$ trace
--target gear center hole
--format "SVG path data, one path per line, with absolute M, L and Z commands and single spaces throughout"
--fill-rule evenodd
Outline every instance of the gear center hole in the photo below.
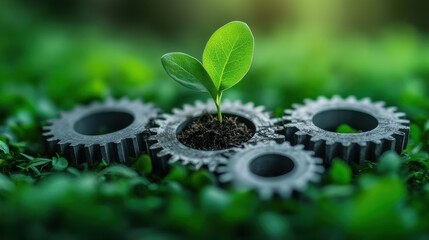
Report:
M 377 119 L 370 114 L 354 110 L 342 109 L 336 109 L 334 110 L 327 110 L 316 114 L 313 118 L 313 124 L 322 129 L 328 131 L 332 132 L 336 132 L 337 128 L 342 124 L 346 124 L 359 132 L 366 132 L 371 130 L 377 127 L 378 123 Z
M 134 121 L 134 117 L 130 114 L 125 112 L 115 111 L 103 111 L 105 112 L 100 112 L 88 115 L 76 122 L 74 126 L 74 130 L 79 133 L 85 135 L 101 135 L 110 133 L 118 131 L 123 129 L 127 127 Z
M 263 177 L 276 177 L 281 176 L 287 174 L 293 170 L 295 166 L 294 162 L 288 157 L 283 155 L 277 154 L 266 154 L 253 159 L 250 163 L 249 167 L 251 172 L 256 175 Z

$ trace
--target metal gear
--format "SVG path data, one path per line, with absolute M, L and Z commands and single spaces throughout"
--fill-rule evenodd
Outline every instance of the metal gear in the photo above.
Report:
M 127 157 L 137 157 L 147 150 L 145 133 L 147 135 L 147 127 L 149 122 L 159 114 L 160 110 L 152 104 L 143 103 L 138 100 L 131 101 L 124 98 L 120 100 L 107 99 L 105 103 L 95 102 L 86 107 L 79 106 L 68 112 L 61 113 L 60 118 L 51 121 L 44 129 L 44 135 L 48 144 L 48 148 L 51 153 L 58 153 L 66 157 L 72 166 L 77 166 L 86 162 L 89 166 L 95 166 L 102 158 L 106 163 L 115 162 L 126 162 Z
M 292 109 L 287 109 L 283 118 L 286 140 L 294 144 L 303 144 L 307 149 L 315 151 L 316 155 L 324 159 L 326 165 L 330 165 L 333 158 L 340 158 L 349 163 L 355 162 L 360 164 L 365 160 L 370 160 L 375 161 L 383 152 L 391 150 L 401 153 L 407 144 L 409 133 L 409 120 L 404 119 L 405 114 L 398 112 L 395 107 L 384 108 L 385 102 L 373 102 L 368 98 L 357 100 L 353 95 L 344 99 L 338 96 L 334 96 L 330 99 L 321 96 L 316 101 L 306 99 L 304 105 L 295 104 Z M 336 128 L 341 124 L 347 124 L 355 129 L 362 130 L 358 133 L 336 133 Z
M 154 166 L 162 171 L 166 170 L 169 163 L 173 163 L 179 161 L 185 165 L 191 164 L 197 169 L 203 166 L 207 166 L 210 171 L 214 171 L 218 164 L 226 162 L 225 153 L 230 152 L 232 148 L 219 150 L 209 151 L 194 149 L 184 145 L 177 139 L 176 134 L 195 118 L 207 113 L 216 114 L 216 108 L 212 101 L 210 100 L 205 103 L 197 100 L 194 105 L 185 104 L 183 109 L 173 109 L 173 114 L 163 114 L 160 119 L 154 121 L 157 126 L 150 129 L 152 136 L 149 137 L 149 142 L 151 155 L 154 160 Z M 254 143 L 274 140 L 283 141 L 284 137 L 275 133 L 273 122 L 268 112 L 264 111 L 264 107 L 261 106 L 255 107 L 253 103 L 242 104 L 240 101 L 227 101 L 222 101 L 221 108 L 224 115 L 236 116 L 247 125 L 255 130 L 255 134 L 246 142 L 253 145 Z
M 304 151 L 304 145 L 291 146 L 288 142 L 279 144 L 275 142 L 270 142 L 266 143 L 259 143 L 255 145 L 247 145 L 241 149 L 237 149 L 235 154 L 231 157 L 226 165 L 217 167 L 220 174 L 219 179 L 222 182 L 230 182 L 237 187 L 252 188 L 258 191 L 261 197 L 265 199 L 270 198 L 273 194 L 278 194 L 283 197 L 288 197 L 295 191 L 300 191 L 304 189 L 309 182 L 316 182 L 320 180 L 321 174 L 325 171 L 322 165 L 322 159 L 313 157 L 313 151 Z

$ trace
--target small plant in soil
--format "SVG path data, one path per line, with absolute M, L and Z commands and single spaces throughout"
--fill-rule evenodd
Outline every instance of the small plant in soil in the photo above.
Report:
M 252 137 L 254 133 L 253 129 L 249 128 L 246 124 L 238 121 L 236 117 L 226 116 L 224 122 L 220 123 L 214 115 L 206 114 L 195 120 L 185 127 L 177 136 L 178 140 L 188 146 L 195 149 L 212 151 L 213 150 L 225 149 L 239 145 L 244 142 L 248 141 Z
M 213 33 L 207 43 L 203 52 L 202 63 L 192 56 L 179 52 L 167 53 L 161 57 L 161 61 L 165 70 L 169 76 L 182 85 L 193 90 L 198 91 L 208 92 L 211 96 L 217 108 L 217 117 L 219 122 L 222 123 L 221 102 L 223 92 L 238 83 L 245 75 L 248 71 L 252 61 L 254 46 L 254 39 L 251 31 L 247 24 L 239 21 L 233 21 L 223 26 Z

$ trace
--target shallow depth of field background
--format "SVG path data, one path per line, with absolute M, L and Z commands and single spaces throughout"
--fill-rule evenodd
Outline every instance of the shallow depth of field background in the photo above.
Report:
M 429 25 L 427 14 L 428 4 L 415 0 L 343 1 L 339 0 L 299 1 L 220 0 L 100 1 L 95 0 L 65 1 L 22 1 L 2 0 L 0 7 L 0 139 L 9 143 L 12 154 L 0 153 L 0 235 L 47 239 L 42 236 L 78 238 L 88 234 L 99 237 L 127 237 L 146 236 L 166 238 L 185 236 L 198 237 L 212 232 L 224 237 L 231 233 L 255 237 L 310 236 L 341 238 L 344 234 L 382 236 L 412 236 L 427 237 L 429 206 L 429 164 L 427 155 L 429 130 Z M 323 95 L 352 95 L 386 101 L 390 105 L 396 106 L 411 119 L 413 136 L 407 154 L 401 158 L 395 155 L 385 156 L 387 167 L 367 163 L 364 167 L 349 167 L 339 164 L 335 171 L 326 173 L 321 187 L 314 187 L 307 191 L 304 199 L 260 201 L 256 194 L 217 187 L 213 175 L 206 172 L 193 172 L 179 166 L 165 179 L 152 178 L 146 158 L 131 167 L 119 167 L 109 171 L 98 170 L 80 172 L 70 169 L 55 171 L 50 161 L 34 166 L 20 152 L 35 157 L 45 157 L 40 136 L 40 127 L 47 119 L 58 116 L 60 110 L 68 110 L 78 104 L 84 104 L 110 96 L 136 98 L 154 102 L 165 111 L 199 99 L 209 99 L 209 94 L 191 92 L 171 80 L 163 70 L 159 58 L 165 53 L 175 51 L 185 52 L 200 59 L 206 42 L 213 31 L 233 19 L 247 22 L 255 36 L 255 52 L 251 69 L 242 81 L 224 94 L 224 99 L 238 99 L 263 105 L 278 116 L 293 103 Z

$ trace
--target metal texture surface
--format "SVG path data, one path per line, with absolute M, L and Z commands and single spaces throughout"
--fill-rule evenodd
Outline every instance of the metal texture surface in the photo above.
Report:
M 61 113 L 59 118 L 51 121 L 45 126 L 43 135 L 48 143 L 48 148 L 51 153 L 58 153 L 67 158 L 72 166 L 78 166 L 83 163 L 87 163 L 90 167 L 96 165 L 102 160 L 107 163 L 116 162 L 126 162 L 128 157 L 137 157 L 146 151 L 146 141 L 144 134 L 148 132 L 147 127 L 148 123 L 159 114 L 160 110 L 152 104 L 143 103 L 137 100 L 131 101 L 125 98 L 120 100 L 107 99 L 105 103 L 95 102 L 85 107 L 79 106 L 68 112 Z
M 286 140 L 294 144 L 304 144 L 306 149 L 314 151 L 317 156 L 323 158 L 325 165 L 330 165 L 333 158 L 340 158 L 349 163 L 360 163 L 365 160 L 376 161 L 383 152 L 391 150 L 401 153 L 407 144 L 409 133 L 408 120 L 404 119 L 405 114 L 398 112 L 395 107 L 390 107 L 386 108 L 384 102 L 373 102 L 367 98 L 359 100 L 352 96 L 345 98 L 335 96 L 330 99 L 324 97 L 320 97 L 316 100 L 305 100 L 305 105 L 295 104 L 292 109 L 285 110 L 285 114 L 282 123 Z M 347 124 L 351 127 L 362 131 L 356 133 L 337 133 L 336 128 L 341 124 Z
M 210 171 L 214 171 L 219 163 L 225 163 L 227 160 L 225 153 L 230 152 L 232 148 L 212 151 L 200 150 L 191 148 L 181 143 L 177 138 L 177 133 L 193 119 L 208 113 L 211 114 L 216 114 L 216 108 L 213 102 L 210 100 L 205 103 L 197 100 L 194 105 L 185 104 L 183 109 L 173 109 L 173 114 L 163 114 L 160 119 L 155 120 L 156 127 L 150 129 L 152 135 L 149 139 L 150 151 L 155 166 L 159 169 L 163 169 L 168 168 L 168 164 L 180 161 L 185 165 L 191 164 L 197 169 L 206 166 Z M 222 102 L 221 107 L 223 115 L 236 116 L 249 127 L 253 128 L 255 134 L 245 143 L 250 144 L 274 140 L 281 141 L 285 138 L 275 132 L 275 127 L 269 113 L 265 111 L 262 106 L 255 107 L 253 103 L 242 104 L 238 101 L 231 102 L 227 100 Z
M 259 193 L 262 198 L 267 199 L 277 194 L 283 197 L 289 197 L 295 191 L 303 191 L 309 182 L 318 182 L 324 170 L 321 159 L 313 157 L 313 152 L 303 150 L 304 146 L 300 145 L 292 146 L 287 142 L 279 144 L 275 142 L 267 142 L 265 143 L 259 143 L 255 145 L 247 145 L 243 148 L 237 149 L 235 154 L 231 156 L 227 164 L 217 168 L 220 174 L 219 179 L 222 182 L 230 182 L 237 187 L 254 189 Z

